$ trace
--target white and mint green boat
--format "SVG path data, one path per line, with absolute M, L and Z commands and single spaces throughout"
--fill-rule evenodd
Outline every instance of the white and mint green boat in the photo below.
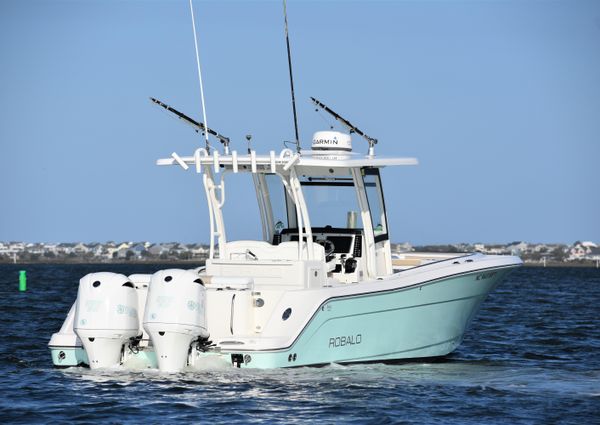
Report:
M 284 0 L 285 29 L 297 149 L 259 155 L 249 148 L 247 155 L 229 150 L 229 139 L 157 100 L 151 99 L 205 135 L 206 147 L 198 149 L 190 156 L 173 155 L 158 161 L 158 165 L 174 165 L 202 177 L 210 220 L 210 254 L 205 266 L 194 270 L 168 269 L 149 275 L 136 274 L 129 276 L 106 272 L 88 274 L 80 280 L 77 298 L 60 329 L 48 342 L 55 366 L 155 368 L 165 372 L 200 369 L 220 364 L 243 368 L 272 368 L 341 363 L 387 361 L 445 356 L 455 350 L 484 299 L 510 270 L 523 264 L 518 257 L 475 254 L 405 254 L 393 259 L 380 174 L 382 167 L 416 165 L 414 158 L 380 157 L 375 154 L 376 141 L 313 97 L 316 106 L 331 114 L 345 129 L 368 140 L 368 154 L 354 153 L 350 134 L 334 131 L 315 132 L 310 150 L 300 150 L 289 44 Z M 234 240 L 228 236 L 223 212 L 226 202 L 225 182 L 232 174 L 242 174 L 253 180 L 262 226 L 262 240 Z M 227 194 L 227 208 L 244 209 L 233 194 Z M 209 146 L 209 133 L 224 145 L 221 153 Z M 200 90 L 203 94 L 200 63 L 196 46 Z M 202 95 L 204 122 L 207 116 Z
M 315 132 L 311 150 L 240 154 L 226 146 L 223 153 L 200 148 L 188 157 L 175 154 L 157 164 L 178 166 L 203 180 L 210 218 L 210 254 L 205 267 L 192 270 L 170 269 L 147 275 L 90 274 L 81 279 L 78 296 L 59 332 L 53 335 L 49 344 L 55 366 L 156 368 L 166 372 L 201 369 L 216 362 L 243 368 L 272 368 L 339 363 L 386 361 L 444 356 L 456 349 L 484 299 L 511 269 L 523 264 L 518 257 L 475 254 L 408 254 L 392 256 L 380 171 L 383 167 L 417 165 L 414 158 L 380 157 L 374 153 L 374 139 L 369 138 L 369 154 L 353 152 L 350 134 L 332 131 Z M 229 237 L 222 209 L 246 207 L 236 204 L 236 195 L 225 191 L 227 177 L 241 173 L 254 181 L 262 223 L 262 240 L 236 240 Z M 364 134 L 344 120 L 350 130 Z

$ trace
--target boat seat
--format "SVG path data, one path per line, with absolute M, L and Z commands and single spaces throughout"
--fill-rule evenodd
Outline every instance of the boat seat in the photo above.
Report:
M 283 242 L 277 245 L 273 245 L 264 241 L 241 240 L 227 243 L 227 258 L 233 260 L 298 260 L 298 241 L 291 241 Z M 313 244 L 315 259 L 321 261 L 325 261 L 325 252 L 323 247 L 318 244 Z M 304 258 L 307 258 L 306 253 L 307 247 L 305 242 L 303 242 L 303 250 Z

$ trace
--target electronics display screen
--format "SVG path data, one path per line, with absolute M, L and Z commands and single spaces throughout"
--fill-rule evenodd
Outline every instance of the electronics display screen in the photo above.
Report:
M 335 248 L 334 253 L 343 253 L 348 254 L 351 250 L 353 238 L 352 236 L 338 236 L 328 235 L 326 238 L 334 244 Z

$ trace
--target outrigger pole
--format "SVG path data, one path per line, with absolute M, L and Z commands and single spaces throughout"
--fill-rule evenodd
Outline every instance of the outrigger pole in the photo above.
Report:
M 371 137 L 366 134 L 340 115 L 334 111 L 326 105 L 315 98 L 311 97 L 312 102 L 318 107 L 322 109 L 331 115 L 338 121 L 347 128 L 349 132 L 358 134 L 359 135 L 367 140 L 369 144 L 369 155 L 374 155 L 374 145 L 377 144 L 377 139 Z
M 190 117 L 177 110 L 155 98 L 151 97 L 150 96 L 150 100 L 154 103 L 162 107 L 175 115 L 180 119 L 194 128 L 196 132 L 201 132 L 210 134 L 217 138 L 224 146 L 227 151 L 228 149 L 230 141 L 229 137 L 224 136 L 212 129 L 207 127 L 202 123 L 196 121 Z
M 286 39 L 287 53 L 289 73 L 291 92 L 292 104 L 293 110 L 293 114 L 295 129 L 295 135 L 297 150 L 298 154 L 301 149 L 299 138 L 299 136 L 296 107 L 292 70 L 291 55 L 288 31 L 287 13 L 286 6 L 286 0 L 283 0 L 283 5 L 285 28 L 285 35 Z

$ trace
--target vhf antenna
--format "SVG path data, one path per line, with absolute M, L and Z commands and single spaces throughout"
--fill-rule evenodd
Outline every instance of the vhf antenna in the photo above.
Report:
M 331 115 L 344 126 L 347 128 L 350 133 L 355 133 L 361 136 L 366 139 L 369 144 L 369 155 L 372 156 L 374 155 L 374 145 L 377 144 L 377 139 L 371 137 L 366 134 L 340 115 L 334 111 L 326 105 L 315 98 L 311 97 L 312 102 L 318 107 L 322 109 Z
M 194 14 L 193 5 L 192 0 L 189 0 L 191 15 L 193 32 L 195 49 L 198 75 L 200 90 L 202 110 L 204 123 L 207 123 L 206 109 L 205 104 L 202 76 L 199 55 L 198 44 L 196 30 Z M 206 151 L 210 154 L 210 146 L 207 132 L 204 132 L 205 138 Z
M 223 135 L 210 128 L 206 127 L 203 123 L 195 121 L 195 120 L 172 107 L 166 104 L 155 98 L 151 97 L 150 96 L 150 100 L 154 103 L 162 107 L 166 110 L 172 113 L 182 120 L 187 124 L 193 127 L 196 132 L 200 132 L 200 131 L 204 134 L 211 134 L 216 138 L 224 145 L 224 149 L 227 155 L 229 151 L 229 147 L 230 139 Z
M 299 153 L 301 149 L 299 138 L 299 133 L 298 128 L 296 107 L 294 89 L 292 70 L 291 54 L 290 47 L 288 31 L 287 13 L 286 6 L 286 0 L 283 0 L 283 5 L 285 28 L 285 35 L 286 39 L 287 53 L 289 73 L 291 92 L 292 105 L 293 109 L 293 114 L 295 130 L 295 136 L 297 151 Z

